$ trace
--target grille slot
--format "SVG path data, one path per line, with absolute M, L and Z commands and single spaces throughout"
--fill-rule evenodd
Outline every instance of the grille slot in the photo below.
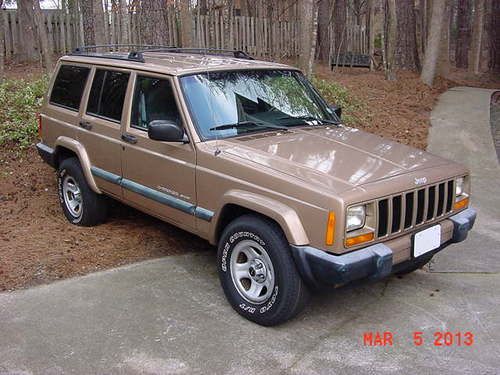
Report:
M 448 181 L 447 186 L 447 191 L 446 212 L 451 211 L 454 198 L 454 190 L 455 192 L 454 185 L 454 181 L 452 180 L 453 181 Z
M 399 195 L 398 196 L 394 196 L 392 199 L 392 224 L 391 231 L 392 233 L 396 232 L 400 230 L 402 215 L 402 197 L 403 196 Z
M 445 183 L 440 183 L 438 189 L 438 200 L 436 216 L 440 216 L 444 213 L 445 199 Z
M 382 237 L 401 232 L 422 224 L 432 221 L 450 212 L 452 208 L 454 189 L 454 180 L 450 180 L 415 190 L 405 192 L 381 199 L 377 201 L 378 221 L 377 236 Z
M 378 206 L 379 217 L 378 230 L 378 237 L 380 237 L 385 236 L 388 232 L 388 219 L 389 215 L 388 206 L 388 199 L 384 199 L 384 200 L 379 201 Z
M 405 218 L 404 229 L 406 229 L 412 226 L 413 219 L 414 203 L 414 192 L 411 192 L 406 194 L 405 205 Z

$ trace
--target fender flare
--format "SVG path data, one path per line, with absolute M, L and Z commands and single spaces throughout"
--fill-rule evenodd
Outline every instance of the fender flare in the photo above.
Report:
M 225 205 L 232 204 L 237 205 L 255 212 L 270 218 L 277 222 L 283 231 L 289 243 L 298 246 L 309 244 L 309 240 L 299 217 L 295 210 L 284 204 L 271 198 L 258 194 L 241 190 L 230 190 L 224 194 L 222 198 L 213 220 L 213 226 L 210 237 L 210 243 L 216 243 L 218 227 L 221 213 Z
M 64 136 L 59 136 L 55 142 L 55 152 L 57 153 L 58 147 L 66 148 L 72 151 L 76 154 L 78 158 L 84 174 L 86 180 L 89 186 L 95 193 L 102 194 L 96 183 L 94 178 L 91 172 L 91 165 L 90 160 L 86 151 L 83 145 L 79 142 L 71 138 Z

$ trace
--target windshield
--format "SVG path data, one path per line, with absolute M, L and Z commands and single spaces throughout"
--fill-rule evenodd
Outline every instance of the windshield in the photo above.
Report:
M 292 126 L 305 125 L 318 125 L 324 123 L 331 123 L 338 120 L 325 103 L 314 90 L 310 84 L 299 72 L 283 70 L 254 70 L 252 71 L 234 71 L 214 72 L 185 76 L 180 79 L 181 84 L 190 112 L 202 139 L 224 138 L 246 133 L 279 128 L 284 129 Z

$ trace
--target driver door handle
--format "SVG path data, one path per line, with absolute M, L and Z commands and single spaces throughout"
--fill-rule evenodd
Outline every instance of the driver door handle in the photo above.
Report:
M 136 144 L 137 142 L 137 137 L 136 137 L 133 135 L 125 133 L 126 134 L 122 134 L 121 139 L 122 137 L 122 140 L 128 143 L 132 144 Z
M 79 122 L 79 126 L 84 129 L 89 130 L 93 129 L 92 128 L 92 126 L 90 122 L 86 121 L 83 121 L 83 120 Z

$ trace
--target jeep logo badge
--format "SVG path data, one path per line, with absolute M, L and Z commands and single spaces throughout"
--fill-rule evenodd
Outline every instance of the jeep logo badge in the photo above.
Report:
M 426 177 L 423 177 L 419 178 L 415 178 L 414 181 L 416 185 L 421 185 L 427 183 L 427 179 Z

